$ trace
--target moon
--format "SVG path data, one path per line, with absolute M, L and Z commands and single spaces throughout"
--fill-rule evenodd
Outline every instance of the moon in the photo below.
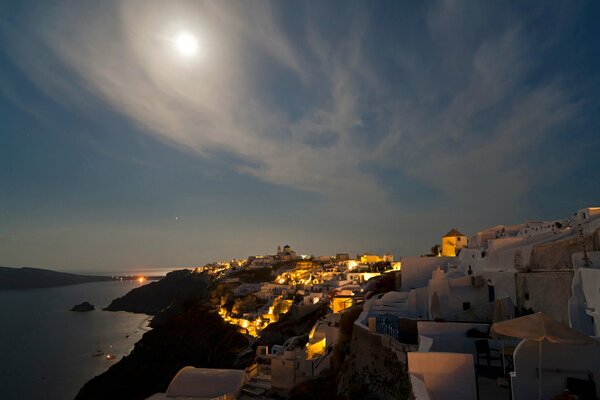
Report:
M 198 49 L 198 42 L 195 36 L 189 33 L 185 32 L 180 32 L 177 36 L 175 40 L 175 46 L 180 54 L 186 57 L 192 57 L 197 53 Z

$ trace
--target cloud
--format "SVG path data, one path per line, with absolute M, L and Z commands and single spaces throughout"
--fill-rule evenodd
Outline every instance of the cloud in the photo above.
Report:
M 579 112 L 559 80 L 539 81 L 531 78 L 539 66 L 535 47 L 523 26 L 527 21 L 499 17 L 488 24 L 478 20 L 477 12 L 490 18 L 494 7 L 468 7 L 458 2 L 440 2 L 415 12 L 417 34 L 388 27 L 383 37 L 369 10 L 350 6 L 339 16 L 346 19 L 334 26 L 320 19 L 319 10 L 310 8 L 298 17 L 302 29 L 288 30 L 281 4 L 264 2 L 105 2 L 94 3 L 68 2 L 39 10 L 30 19 L 36 36 L 15 38 L 12 55 L 40 87 L 63 103 L 85 107 L 91 93 L 137 123 L 145 131 L 171 145 L 209 157 L 231 156 L 232 168 L 265 181 L 317 193 L 333 206 L 327 209 L 342 216 L 361 214 L 363 218 L 389 222 L 389 215 L 411 214 L 405 203 L 391 204 L 387 186 L 398 184 L 394 179 L 382 183 L 367 166 L 380 165 L 432 188 L 443 196 L 439 201 L 449 207 L 469 207 L 475 216 L 486 212 L 490 203 L 502 204 L 506 216 L 541 176 L 528 163 L 528 155 Z M 202 49 L 198 61 L 183 60 L 175 54 L 169 42 L 180 29 L 197 33 Z

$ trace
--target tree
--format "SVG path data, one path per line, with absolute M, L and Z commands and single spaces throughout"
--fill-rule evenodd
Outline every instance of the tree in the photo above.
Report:
M 441 246 L 439 244 L 435 244 L 431 247 L 431 251 L 430 255 L 433 256 L 437 256 L 440 254 L 441 250 Z

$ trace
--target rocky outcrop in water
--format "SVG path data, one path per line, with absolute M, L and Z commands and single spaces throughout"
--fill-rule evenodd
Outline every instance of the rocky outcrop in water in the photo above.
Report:
M 87 312 L 95 310 L 95 306 L 86 301 L 85 301 L 80 304 L 78 304 L 74 306 L 70 309 L 70 311 L 81 312 Z

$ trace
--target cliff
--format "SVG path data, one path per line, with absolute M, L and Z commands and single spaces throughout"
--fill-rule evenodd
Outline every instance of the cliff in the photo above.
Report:
M 161 324 L 145 334 L 135 346 L 133 351 L 104 373 L 90 380 L 77 394 L 76 400 L 125 399 L 133 400 L 145 398 L 157 392 L 165 392 L 170 381 L 179 369 L 188 365 L 207 368 L 243 368 L 247 366 L 238 357 L 248 346 L 248 340 L 233 327 L 225 323 L 218 314 L 211 312 L 206 305 L 192 301 L 187 303 L 181 312 L 166 319 Z
M 156 315 L 162 311 L 169 309 L 169 313 L 174 313 L 178 312 L 181 306 L 187 301 L 207 298 L 208 294 L 207 290 L 210 280 L 206 272 L 198 273 L 191 270 L 185 269 L 171 272 L 166 275 L 166 277 L 158 281 L 150 283 L 130 291 L 124 296 L 113 300 L 105 310 L 110 311 L 126 311 L 136 313 L 143 313 L 151 315 Z
M 110 281 L 114 279 L 110 277 L 98 276 L 80 275 L 36 268 L 20 268 L 0 267 L 0 290 L 30 289 L 72 285 L 93 282 Z
M 327 314 L 328 305 L 320 303 L 310 306 L 292 306 L 289 312 L 281 316 L 278 321 L 267 326 L 262 332 L 260 336 L 255 343 L 255 346 L 265 345 L 270 346 L 277 344 L 281 345 L 289 338 L 296 336 L 308 335 L 314 324 L 322 317 Z
M 188 365 L 207 368 L 245 368 L 252 360 L 254 355 L 247 337 L 238 332 L 238 328 L 227 323 L 214 311 L 211 301 L 216 304 L 229 295 L 234 285 L 212 282 L 208 273 L 198 273 L 188 270 L 178 270 L 170 273 L 160 281 L 152 283 L 133 290 L 121 298 L 114 300 L 106 309 L 148 313 L 156 316 L 152 320 L 153 330 L 147 332 L 135 346 L 131 354 L 125 357 L 103 374 L 89 381 L 80 391 L 76 398 L 80 400 L 113 399 L 143 399 L 154 393 L 165 391 L 170 381 L 179 369 Z M 327 313 L 327 307 L 324 303 L 311 306 L 295 306 L 276 323 L 268 326 L 255 344 L 281 344 L 290 337 L 307 335 L 318 319 Z

